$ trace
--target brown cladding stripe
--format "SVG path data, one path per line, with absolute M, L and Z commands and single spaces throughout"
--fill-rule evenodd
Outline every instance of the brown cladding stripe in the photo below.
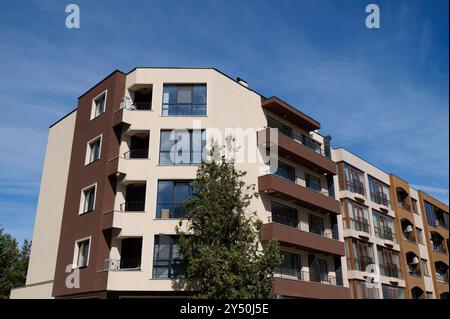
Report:
M 108 163 L 110 159 L 119 156 L 119 141 L 116 136 L 113 126 L 113 120 L 114 114 L 118 109 L 125 90 L 125 74 L 119 71 L 115 71 L 90 90 L 80 97 L 78 107 L 72 149 L 77 151 L 72 152 L 66 194 L 53 290 L 53 296 L 58 297 L 90 292 L 102 291 L 106 290 L 107 278 L 107 272 L 99 272 L 103 267 L 104 262 L 109 256 L 110 235 L 108 231 L 102 232 L 103 216 L 102 212 L 114 210 L 115 184 L 107 175 Z M 91 237 L 88 267 L 80 269 L 80 288 L 66 288 L 66 279 L 69 274 L 65 271 L 67 266 L 73 264 L 75 240 Z M 95 207 L 93 211 L 79 216 L 80 201 L 82 189 L 96 183 L 96 192 Z M 101 156 L 99 160 L 85 166 L 85 152 L 88 141 L 102 134 L 101 151 Z M 106 107 L 104 113 L 91 120 L 91 111 L 94 98 L 106 90 Z

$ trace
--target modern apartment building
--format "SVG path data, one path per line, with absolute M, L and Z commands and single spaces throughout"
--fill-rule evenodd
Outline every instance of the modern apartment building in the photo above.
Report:
M 249 152 L 243 161 L 237 161 L 237 168 L 247 172 L 245 183 L 256 185 L 261 197 L 252 201 L 249 209 L 257 212 L 264 224 L 260 238 L 263 246 L 267 240 L 278 238 L 285 259 L 277 272 L 273 290 L 273 297 L 292 298 L 350 298 L 346 276 L 345 252 L 339 201 L 335 199 L 334 177 L 337 173 L 336 163 L 332 160 L 329 140 L 318 133 L 321 124 L 275 96 L 267 98 L 249 88 L 242 79 L 235 80 L 213 68 L 136 68 L 126 74 L 116 70 L 78 98 L 77 109 L 53 125 L 50 129 L 33 238 L 33 243 L 26 286 L 12 291 L 11 298 L 110 298 L 170 296 L 186 296 L 190 294 L 184 287 L 185 270 L 176 248 L 175 227 L 184 216 L 182 203 L 192 195 L 190 182 L 194 179 L 206 144 L 216 134 L 242 136 L 242 131 L 247 132 L 244 139 L 236 138 L 236 145 L 246 150 L 255 149 L 255 158 Z M 175 146 L 180 137 L 187 143 L 188 152 L 179 152 Z M 270 161 L 258 162 L 256 158 L 263 158 L 268 151 Z M 277 128 L 279 134 L 274 135 L 269 128 Z
M 427 195 L 412 188 L 409 184 L 393 174 L 389 174 L 342 148 L 332 150 L 333 158 L 338 164 L 338 174 L 335 179 L 336 193 L 341 202 L 347 264 L 347 277 L 353 298 L 416 299 L 446 298 L 448 293 L 448 207 Z M 378 285 L 373 285 L 370 279 L 375 275 Z

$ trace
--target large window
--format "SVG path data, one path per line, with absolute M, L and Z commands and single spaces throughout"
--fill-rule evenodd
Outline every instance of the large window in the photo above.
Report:
M 384 284 L 382 284 L 382 290 L 384 299 L 405 299 L 404 288 L 392 286 Z
M 155 235 L 154 251 L 153 264 L 153 278 L 184 278 L 186 274 L 184 264 L 178 252 L 177 245 L 176 245 L 178 238 L 177 236 L 162 235 Z
M 162 130 L 160 137 L 160 148 L 159 163 L 165 165 L 181 165 L 200 164 L 204 156 L 206 141 L 206 135 L 205 130 Z
M 396 241 L 395 230 L 394 219 L 391 217 L 387 215 L 373 209 L 372 208 L 373 219 L 374 223 L 375 235 L 379 238 L 392 241 Z
M 364 173 L 361 171 L 351 166 L 346 163 L 344 163 L 345 183 L 345 189 L 350 191 L 351 192 L 363 195 L 365 195 Z
M 278 132 L 288 136 L 291 137 L 293 136 L 292 128 L 270 117 L 268 117 L 268 126 L 271 128 L 278 129 Z
M 101 140 L 101 136 L 98 137 L 88 143 L 88 147 L 87 152 L 88 150 L 88 155 L 86 159 L 86 164 L 88 164 L 98 160 L 99 158 L 100 160 Z
M 346 248 L 348 264 L 348 268 L 352 270 L 366 271 L 367 267 L 374 263 L 373 256 L 372 244 L 368 242 L 352 238 L 353 239 L 347 238 L 346 241 Z M 349 257 L 350 249 L 352 250 L 353 254 L 353 260 Z
M 317 192 L 321 192 L 321 183 L 320 178 L 311 174 L 307 173 L 306 174 L 306 187 Z
M 84 239 L 76 242 L 75 250 L 76 262 L 76 267 L 81 268 L 86 267 L 88 266 L 89 256 L 90 239 Z
M 350 228 L 355 230 L 360 231 L 367 233 L 370 233 L 370 226 L 368 214 L 368 208 L 353 201 L 347 200 L 348 205 L 349 217 L 349 224 Z
M 377 250 L 380 269 L 380 274 L 383 276 L 401 278 L 401 274 L 399 264 L 400 266 L 399 260 L 399 256 L 398 252 L 379 246 L 378 245 Z
M 282 262 L 277 271 L 278 274 L 301 278 L 300 269 L 300 256 L 297 254 L 289 252 L 283 251 L 280 252 L 280 253 L 282 257 Z
M 381 205 L 388 206 L 390 205 L 389 187 L 385 184 L 376 179 L 371 176 L 368 176 L 370 192 L 370 195 L 371 201 Z
M 185 214 L 183 203 L 187 200 L 192 196 L 192 187 L 190 181 L 158 181 L 157 206 L 156 218 L 161 218 L 165 219 L 170 218 L 183 218 Z
M 192 85 L 164 85 L 162 116 L 206 116 L 206 110 L 207 90 L 205 84 L 196 84 Z
M 298 226 L 298 219 L 297 210 L 294 208 L 280 204 L 275 202 L 271 202 L 271 206 L 272 220 L 273 222 L 283 224 L 292 227 L 297 228 Z
M 280 161 L 278 161 L 278 165 L 277 170 L 274 174 L 283 178 L 287 179 L 291 181 L 295 181 L 295 168 L 292 166 Z

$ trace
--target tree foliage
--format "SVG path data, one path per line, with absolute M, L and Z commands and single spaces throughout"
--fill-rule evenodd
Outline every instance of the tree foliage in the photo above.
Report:
M 185 203 L 185 208 L 187 221 L 187 228 L 185 232 L 181 230 L 182 223 L 177 227 L 178 241 L 178 248 L 186 266 L 188 287 L 195 291 L 194 297 L 201 298 L 227 299 L 232 298 L 269 298 L 272 287 L 274 270 L 282 263 L 277 241 L 273 240 L 261 247 L 258 241 L 258 237 L 262 224 L 255 212 L 249 212 L 248 207 L 252 198 L 258 197 L 254 185 L 247 186 L 243 180 L 246 173 L 235 169 L 234 161 L 226 160 L 224 156 L 218 159 L 214 145 L 209 154 L 214 160 L 203 163 L 198 169 L 196 178 L 193 183 L 194 196 Z
M 20 250 L 17 242 L 11 235 L 4 233 L 2 228 L 0 228 L 0 299 L 8 299 L 12 288 L 16 288 L 25 284 L 31 245 L 29 241 L 25 240 Z

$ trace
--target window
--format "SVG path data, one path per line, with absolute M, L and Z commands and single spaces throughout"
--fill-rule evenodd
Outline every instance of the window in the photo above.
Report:
M 162 116 L 206 116 L 206 110 L 207 90 L 205 84 L 197 84 L 193 85 L 164 85 L 163 94 L 163 101 Z
M 298 219 L 297 210 L 294 208 L 280 204 L 275 202 L 271 202 L 271 206 L 272 220 L 273 222 L 283 224 L 292 227 L 297 228 L 298 226 Z
M 426 201 L 424 201 L 424 203 L 426 214 L 427 221 L 428 225 L 433 226 L 431 227 L 436 227 L 436 219 L 434 210 L 434 206 Z
M 323 218 L 320 217 L 312 214 L 309 214 L 309 232 L 323 236 L 324 234 L 324 227 Z
M 350 200 L 346 201 L 348 203 L 349 215 L 350 228 L 354 229 L 355 230 L 370 233 L 370 227 L 367 207 L 360 205 L 353 201 Z
M 104 113 L 105 111 L 106 92 L 104 93 L 103 93 L 99 96 L 93 100 L 93 111 L 91 115 L 91 119 L 93 119 Z
M 421 259 L 421 264 L 422 272 L 424 276 L 430 276 L 429 273 L 428 265 L 427 264 L 427 260 L 423 259 Z
M 293 167 L 292 166 L 280 161 L 278 161 L 278 165 L 277 170 L 274 174 L 278 176 L 287 179 L 291 181 L 295 181 L 295 168 Z
M 83 204 L 81 213 L 87 213 L 93 211 L 95 206 L 95 204 L 96 186 L 92 186 L 87 188 L 82 191 L 82 200 Z
M 349 269 L 362 271 L 366 271 L 366 268 L 370 265 L 374 263 L 373 258 L 372 244 L 371 243 L 355 239 L 346 239 L 346 244 L 349 250 L 349 246 L 350 242 L 353 253 L 354 259 L 352 264 L 349 265 Z
M 363 172 L 351 166 L 346 163 L 344 163 L 345 179 L 346 183 L 345 188 L 346 189 L 354 193 L 365 195 L 364 174 Z
M 100 159 L 101 143 L 101 137 L 97 137 L 92 141 L 88 143 L 88 157 L 86 163 L 87 164 L 91 163 L 99 159 Z
M 205 130 L 162 130 L 160 136 L 160 148 L 159 163 L 165 165 L 185 165 L 200 164 L 204 157 L 206 142 L 206 135 Z
M 321 183 L 320 178 L 315 176 L 308 173 L 306 173 L 306 187 L 317 192 L 321 192 Z
M 300 275 L 300 256 L 297 254 L 289 252 L 284 251 L 280 251 L 282 258 L 282 262 L 277 272 L 282 275 L 285 275 L 292 276 L 300 278 L 299 273 Z
M 390 201 L 389 188 L 387 185 L 376 179 L 371 176 L 368 176 L 370 192 L 370 195 L 371 201 L 381 205 L 388 206 L 390 205 Z
M 419 244 L 423 244 L 423 236 L 422 238 L 423 234 L 422 229 L 416 227 L 416 230 L 418 242 Z
M 161 235 L 155 235 L 154 251 L 153 264 L 153 278 L 185 278 L 186 274 L 184 264 L 182 259 L 178 252 L 177 245 L 176 245 L 178 238 L 177 236 Z
M 292 130 L 293 129 L 288 126 L 270 117 L 268 117 L 268 126 L 271 128 L 278 129 L 278 132 L 283 134 L 289 137 L 292 137 L 293 135 Z
M 372 209 L 372 213 L 373 217 L 375 234 L 378 238 L 392 241 L 396 241 L 395 234 L 395 230 L 394 219 L 391 217 L 380 212 L 376 210 Z
M 357 280 L 351 280 L 348 282 L 352 283 L 352 281 L 355 288 L 355 290 L 351 289 L 351 294 L 356 294 L 353 299 L 378 299 L 378 289 L 376 288 L 368 288 L 366 283 L 365 281 Z
M 384 299 L 405 299 L 404 288 L 391 286 L 389 285 L 382 284 L 382 290 Z
M 84 239 L 76 242 L 75 247 L 75 262 L 76 267 L 81 268 L 86 267 L 88 266 L 89 256 L 90 239 Z
M 310 281 L 315 282 L 329 282 L 330 280 L 328 276 L 328 268 L 327 261 L 324 259 L 319 258 L 315 255 L 311 254 L 308 255 L 308 259 L 309 273 Z
M 157 206 L 156 218 L 160 218 L 164 219 L 171 218 L 184 218 L 185 213 L 183 203 L 187 200 L 192 197 L 192 187 L 190 181 L 158 181 Z
M 383 276 L 401 278 L 399 258 L 398 252 L 379 246 L 377 248 L 379 264 L 380 268 L 380 274 Z
M 417 201 L 418 200 L 416 200 L 412 198 L 411 197 L 412 209 L 413 213 L 418 214 L 419 214 L 418 210 Z

